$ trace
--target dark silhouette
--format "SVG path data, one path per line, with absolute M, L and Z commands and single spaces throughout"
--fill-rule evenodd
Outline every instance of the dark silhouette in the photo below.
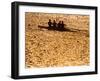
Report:
M 52 27 L 52 23 L 50 18 L 49 20 L 48 25 L 50 27 Z
M 62 29 L 63 29 L 65 25 L 63 21 L 61 23 Z
M 55 20 L 53 20 L 53 28 L 56 29 L 57 28 L 57 24 Z
M 61 21 L 59 21 L 57 29 L 59 29 L 59 31 L 62 27 Z

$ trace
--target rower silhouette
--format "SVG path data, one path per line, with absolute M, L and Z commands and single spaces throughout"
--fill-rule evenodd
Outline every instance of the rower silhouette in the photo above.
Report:
M 49 18 L 48 27 L 50 27 L 51 29 L 52 25 L 51 18 L 50 20 Z
M 56 29 L 57 28 L 57 24 L 55 20 L 53 20 L 53 29 Z
M 62 30 L 63 28 L 64 30 L 64 27 L 65 25 L 63 21 L 61 21 Z

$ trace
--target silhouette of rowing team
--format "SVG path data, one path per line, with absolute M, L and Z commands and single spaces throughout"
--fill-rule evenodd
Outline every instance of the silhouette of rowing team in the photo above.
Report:
M 55 20 L 54 19 L 52 23 L 51 19 L 49 19 L 48 24 L 48 29 L 51 30 L 56 30 L 63 31 L 67 29 L 63 27 L 65 26 L 65 25 L 63 21 L 59 21 L 57 24 Z

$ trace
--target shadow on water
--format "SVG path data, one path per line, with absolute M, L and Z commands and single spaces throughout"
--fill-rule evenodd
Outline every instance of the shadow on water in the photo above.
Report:
M 38 25 L 39 29 L 40 28 L 51 30 L 59 31 L 63 32 L 64 31 L 73 32 L 77 32 L 75 31 L 74 31 L 68 28 L 56 28 L 58 27 L 54 28 L 56 27 L 51 27 Z

